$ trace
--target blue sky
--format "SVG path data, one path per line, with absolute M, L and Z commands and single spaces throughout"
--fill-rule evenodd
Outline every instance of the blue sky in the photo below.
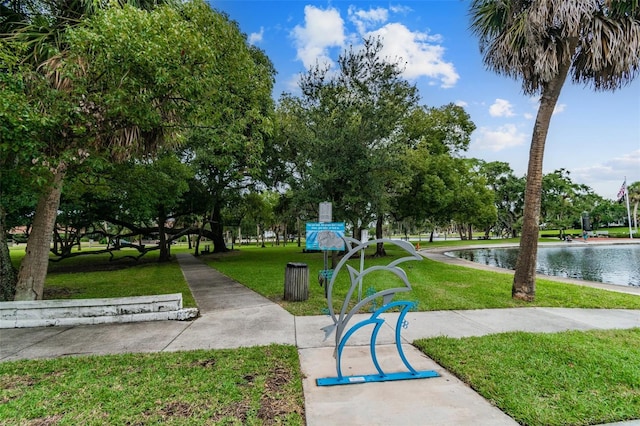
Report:
M 526 172 L 531 135 L 537 109 L 537 100 L 523 94 L 519 82 L 486 70 L 482 62 L 477 39 L 469 30 L 468 1 L 460 0 L 351 1 L 249 0 L 210 0 L 210 4 L 236 21 L 251 43 L 265 51 L 277 70 L 274 98 L 278 99 L 282 92 L 297 94 L 298 76 L 318 60 L 333 63 L 343 49 L 360 44 L 363 36 L 380 35 L 385 45 L 384 55 L 402 59 L 406 64 L 404 77 L 418 86 L 423 106 L 438 107 L 453 102 L 464 107 L 477 127 L 473 134 L 470 148 L 464 155 L 490 161 L 506 161 L 517 175 L 522 177 Z M 628 183 L 640 180 L 640 75 L 632 84 L 614 92 L 595 92 L 589 87 L 577 86 L 569 82 L 565 85 L 552 120 L 545 150 L 544 172 L 548 173 L 560 168 L 568 169 L 574 182 L 589 185 L 597 194 L 614 200 L 626 175 Z

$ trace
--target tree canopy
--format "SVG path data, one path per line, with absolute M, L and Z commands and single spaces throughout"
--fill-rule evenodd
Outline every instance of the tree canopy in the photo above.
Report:
M 26 255 L 19 272 L 17 297 L 21 299 L 40 298 L 46 273 L 50 239 L 65 177 L 70 167 L 81 167 L 102 162 L 120 162 L 132 159 L 150 159 L 160 149 L 179 145 L 185 140 L 189 129 L 198 128 L 216 129 L 221 136 L 213 141 L 219 145 L 229 144 L 234 134 L 248 145 L 256 142 L 247 127 L 260 127 L 262 103 L 257 107 L 238 91 L 261 93 L 270 92 L 272 67 L 266 58 L 247 44 L 237 25 L 199 0 L 168 6 L 160 6 L 145 10 L 132 6 L 115 4 L 78 14 L 73 10 L 40 8 L 38 13 L 22 15 L 32 28 L 40 18 L 51 25 L 56 37 L 40 37 L 30 43 L 24 40 L 25 31 L 17 29 L 2 38 L 2 69 L 9 69 L 7 58 L 15 57 L 15 64 L 24 64 L 20 69 L 12 65 L 11 72 L 15 84 L 10 87 L 15 96 L 25 99 L 25 106 L 38 113 L 39 123 L 46 117 L 52 131 L 43 131 L 32 125 L 28 130 L 33 137 L 22 139 L 15 133 L 9 143 L 16 150 L 33 140 L 32 162 L 44 168 L 40 200 L 36 209 Z M 15 166 L 26 172 L 32 165 L 23 161 Z
M 50 250 L 60 259 L 69 256 L 82 235 L 101 235 L 115 243 L 104 250 L 116 250 L 126 237 L 140 252 L 161 249 L 161 260 L 170 259 L 171 241 L 185 234 L 198 235 L 212 239 L 215 252 L 227 251 L 224 225 L 263 237 L 268 229 L 278 237 L 305 221 L 316 221 L 319 202 L 332 201 L 335 220 L 345 221 L 355 234 L 375 223 L 377 237 L 382 237 L 383 225 L 392 220 L 417 229 L 455 228 L 462 239 L 472 238 L 474 229 L 505 236 L 523 235 L 521 246 L 530 250 L 514 279 L 514 297 L 531 298 L 535 287 L 528 274 L 540 223 L 563 230 L 578 224 L 584 211 L 595 225 L 619 220 L 622 207 L 596 196 L 588 187 L 572 182 L 565 169 L 542 175 L 543 146 L 551 114 L 567 75 L 580 82 L 590 79 L 597 89 L 618 88 L 638 73 L 638 56 L 632 52 L 638 27 L 638 2 L 583 0 L 570 4 L 557 0 L 534 2 L 476 0 L 472 4 L 473 23 L 489 69 L 522 79 L 525 93 L 542 93 L 540 110 L 533 133 L 530 167 L 525 177 L 515 177 L 509 165 L 462 158 L 476 125 L 462 107 L 452 104 L 436 107 L 421 105 L 417 87 L 403 78 L 400 60 L 381 57 L 381 39 L 370 38 L 342 52 L 334 69 L 319 63 L 300 77 L 300 95 L 283 94 L 275 107 L 271 95 L 276 71 L 265 53 L 250 45 L 235 23 L 200 0 L 182 2 L 53 3 L 40 1 L 3 3 L 0 42 L 0 220 L 0 236 L 15 225 L 29 225 L 28 250 L 17 278 L 19 299 L 41 298 Z M 17 275 L 11 267 L 6 239 L 0 242 L 2 298 L 11 299 Z M 636 217 L 638 186 L 628 186 Z M 628 40 L 631 46 L 611 48 L 606 40 Z M 154 248 L 140 244 L 143 236 L 160 241 Z M 594 30 L 601 31 L 590 45 L 587 39 Z M 602 64 L 582 63 L 600 58 Z
M 341 54 L 336 71 L 319 64 L 302 76 L 300 83 L 302 95 L 298 97 L 284 96 L 279 103 L 279 113 L 281 118 L 280 139 L 284 151 L 288 153 L 294 179 L 291 183 L 301 200 L 317 205 L 323 201 L 334 202 L 335 216 L 352 224 L 355 230 L 386 212 L 389 195 L 403 178 L 404 170 L 403 157 L 407 139 L 402 137 L 404 119 L 418 104 L 417 89 L 401 77 L 401 66 L 380 56 L 381 42 L 377 39 L 366 39 L 361 48 L 352 47 Z

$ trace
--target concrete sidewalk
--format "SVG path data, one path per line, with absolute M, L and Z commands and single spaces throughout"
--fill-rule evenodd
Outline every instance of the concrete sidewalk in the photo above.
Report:
M 0 361 L 80 355 L 232 348 L 273 344 L 296 345 L 299 350 L 305 400 L 307 425 L 327 424 L 327 418 L 334 424 L 357 425 L 516 425 L 513 420 L 412 346 L 410 342 L 418 338 L 445 335 L 453 337 L 475 336 L 515 330 L 542 332 L 640 327 L 640 311 L 548 308 L 529 308 L 456 311 L 412 312 L 407 315 L 408 327 L 402 331 L 404 351 L 410 363 L 418 370 L 436 370 L 441 376 L 436 378 L 327 387 L 317 387 L 315 379 L 336 376 L 333 336 L 325 341 L 321 328 L 332 323 L 328 316 L 295 317 L 276 304 L 221 274 L 190 255 L 179 255 L 178 259 L 201 312 L 201 318 L 187 322 L 169 321 L 66 327 L 0 329 Z M 364 328 L 353 336 L 343 354 L 343 372 L 347 375 L 369 374 L 375 372 L 368 349 L 370 329 Z M 398 314 L 387 314 L 385 326 L 378 339 L 378 359 L 385 371 L 406 371 L 393 345 L 393 326 Z M 624 424 L 640 425 L 639 421 Z

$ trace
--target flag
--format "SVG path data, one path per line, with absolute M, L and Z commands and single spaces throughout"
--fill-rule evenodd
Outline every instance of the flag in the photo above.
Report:
M 622 185 L 617 195 L 618 199 L 617 201 L 620 202 L 624 197 L 626 193 L 626 180 L 625 180 Z

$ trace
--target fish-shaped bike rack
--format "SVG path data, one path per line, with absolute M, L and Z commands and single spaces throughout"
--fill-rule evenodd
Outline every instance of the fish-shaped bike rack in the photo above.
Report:
M 337 377 L 320 378 L 316 379 L 317 386 L 327 386 L 371 382 L 376 382 L 438 377 L 438 373 L 432 370 L 418 371 L 411 366 L 404 353 L 400 334 L 405 322 L 406 315 L 416 304 L 411 301 L 391 301 L 396 294 L 411 291 L 411 286 L 404 270 L 396 265 L 411 260 L 422 260 L 422 257 L 410 242 L 399 240 L 379 239 L 363 242 L 343 236 L 348 250 L 336 267 L 327 288 L 327 299 L 329 314 L 334 323 L 324 328 L 325 339 L 335 332 L 336 347 L 334 353 Z M 342 354 L 348 340 L 354 333 L 367 325 L 373 325 L 369 346 L 372 360 L 378 374 L 351 376 L 343 376 L 341 366 Z M 376 347 L 377 336 L 385 320 L 380 316 L 391 309 L 400 309 L 395 328 L 395 345 L 401 360 L 408 372 L 385 373 L 377 360 Z M 377 265 L 364 269 L 365 248 L 380 243 L 393 244 L 405 250 L 409 255 L 397 259 L 387 265 Z M 404 286 L 381 290 L 362 298 L 362 283 L 365 276 L 376 271 L 390 272 L 399 277 Z M 339 272 L 346 267 L 350 277 L 350 286 L 339 313 L 335 312 L 333 304 L 333 288 Z M 382 298 L 382 305 L 372 313 L 370 317 L 349 327 L 350 321 L 361 309 L 369 304 L 374 305 L 376 300 Z M 360 271 L 354 268 L 346 262 L 360 252 Z M 348 308 L 357 289 L 358 293 L 358 301 L 352 308 Z

